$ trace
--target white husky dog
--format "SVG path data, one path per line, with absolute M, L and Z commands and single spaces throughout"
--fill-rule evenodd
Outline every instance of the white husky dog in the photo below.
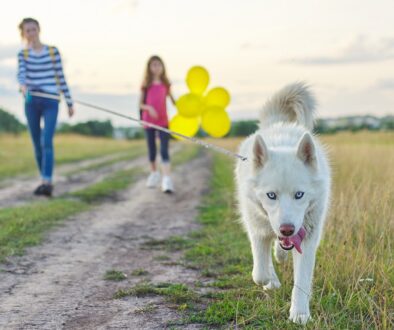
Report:
M 312 279 L 316 252 L 320 239 L 329 202 L 330 188 L 330 169 L 324 150 L 310 131 L 313 129 L 315 100 L 304 83 L 294 83 L 283 88 L 266 103 L 260 114 L 260 128 L 241 144 L 239 153 L 249 158 L 247 161 L 237 161 L 236 174 L 240 213 L 251 243 L 253 258 L 253 269 L 252 276 L 255 283 L 263 285 L 265 289 L 273 289 L 281 286 L 274 269 L 271 254 L 272 243 L 275 239 L 275 257 L 279 263 L 286 259 L 288 250 L 293 250 L 294 283 L 291 300 L 290 319 L 294 322 L 304 324 L 310 319 L 309 301 L 311 294 Z

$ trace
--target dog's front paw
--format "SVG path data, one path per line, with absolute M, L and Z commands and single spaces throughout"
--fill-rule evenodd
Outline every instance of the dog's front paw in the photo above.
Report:
M 258 285 L 262 285 L 265 290 L 275 289 L 280 287 L 280 282 L 276 275 L 276 273 L 274 277 L 273 275 L 268 273 L 268 274 L 262 272 L 258 272 L 254 270 L 253 269 L 252 278 L 253 276 L 253 281 Z
M 312 320 L 309 311 L 299 312 L 290 310 L 290 315 L 289 320 L 290 320 L 295 323 L 299 324 L 304 325 L 310 320 Z
M 258 285 L 264 285 L 268 283 L 270 279 L 268 278 L 270 277 L 268 273 L 267 275 L 267 272 L 262 271 L 255 268 L 254 267 L 252 274 L 253 281 Z
M 259 285 L 263 285 L 265 283 L 266 279 L 266 277 L 261 275 L 262 274 L 258 274 L 254 272 L 252 272 L 252 276 L 253 280 L 255 283 L 255 284 Z
M 270 290 L 278 288 L 280 288 L 281 284 L 279 280 L 277 279 L 271 279 L 267 284 L 263 286 L 263 289 L 266 290 Z

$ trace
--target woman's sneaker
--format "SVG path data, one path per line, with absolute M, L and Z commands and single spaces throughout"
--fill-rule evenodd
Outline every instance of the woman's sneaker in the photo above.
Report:
M 147 180 L 146 186 L 149 188 L 154 188 L 158 186 L 160 181 L 160 174 L 157 170 L 156 172 L 151 172 Z
M 170 177 L 168 176 L 164 176 L 162 182 L 162 191 L 166 193 L 172 193 L 174 192 L 174 188 L 173 183 Z
M 33 194 L 36 195 L 41 195 L 41 194 L 43 190 L 44 184 L 39 185 L 34 191 Z
M 50 184 L 40 184 L 42 185 L 38 186 L 34 192 L 34 195 L 40 196 L 44 196 L 51 197 L 52 195 L 53 190 L 53 186 Z

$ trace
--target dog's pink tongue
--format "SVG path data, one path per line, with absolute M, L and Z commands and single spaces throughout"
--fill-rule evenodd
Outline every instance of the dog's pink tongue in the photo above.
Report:
M 299 253 L 302 254 L 301 243 L 304 238 L 306 234 L 304 227 L 301 227 L 299 231 L 296 235 L 290 237 L 286 237 L 284 240 L 287 245 L 294 245 L 294 246 Z

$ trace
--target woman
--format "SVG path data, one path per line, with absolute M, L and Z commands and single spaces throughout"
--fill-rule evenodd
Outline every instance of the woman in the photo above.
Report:
M 53 190 L 52 179 L 54 159 L 53 144 L 53 139 L 55 131 L 60 98 L 60 92 L 64 94 L 68 108 L 68 113 L 70 118 L 74 113 L 73 102 L 64 76 L 60 54 L 57 48 L 43 44 L 40 40 L 40 26 L 38 21 L 32 18 L 26 18 L 19 24 L 19 28 L 22 38 L 26 43 L 26 48 L 21 50 L 18 55 L 18 81 L 20 85 L 20 90 L 25 98 L 25 112 L 30 133 L 34 147 L 36 162 L 42 178 L 42 184 L 38 186 L 34 192 L 35 195 L 51 196 Z M 30 93 L 39 92 L 53 95 L 52 98 L 30 95 Z M 41 118 L 44 122 L 43 130 L 41 129 Z

